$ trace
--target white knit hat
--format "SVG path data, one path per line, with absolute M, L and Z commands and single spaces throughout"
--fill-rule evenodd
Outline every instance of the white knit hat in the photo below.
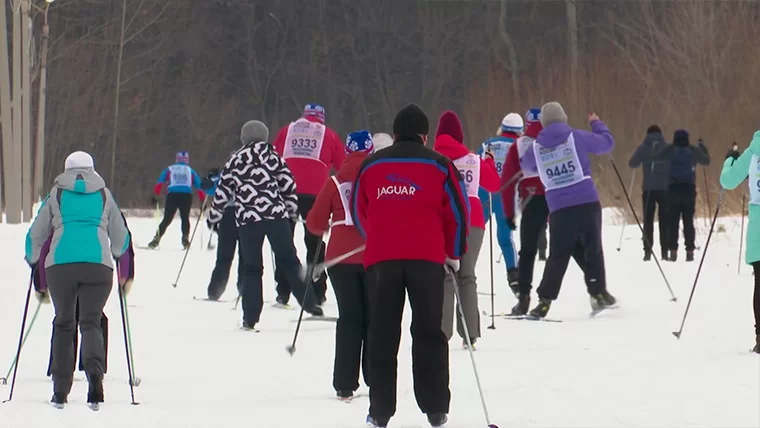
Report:
M 74 169 L 94 169 L 94 162 L 92 157 L 88 153 L 81 151 L 71 153 L 66 159 L 65 162 L 65 170 Z
M 393 138 L 389 134 L 385 133 L 375 133 L 372 138 L 374 144 L 375 152 L 388 147 L 393 144 Z
M 522 118 L 520 114 L 515 113 L 511 113 L 504 117 L 501 126 L 501 132 L 512 132 L 518 134 L 522 133 L 524 129 L 524 123 Z

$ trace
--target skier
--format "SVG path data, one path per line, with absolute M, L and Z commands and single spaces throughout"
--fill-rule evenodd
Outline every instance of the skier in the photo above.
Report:
M 480 317 L 478 305 L 476 266 L 485 233 L 485 222 L 481 201 L 478 196 L 479 189 L 485 189 L 487 199 L 491 192 L 497 192 L 499 188 L 499 177 L 493 156 L 488 147 L 484 153 L 485 160 L 478 155 L 470 152 L 465 144 L 461 123 L 457 115 L 451 111 L 446 111 L 441 115 L 436 133 L 434 149 L 451 160 L 463 177 L 470 208 L 470 230 L 467 239 L 467 252 L 461 256 L 459 272 L 446 278 L 444 299 L 442 328 L 448 340 L 453 336 L 452 327 L 454 315 L 456 315 L 454 286 L 453 281 L 457 281 L 460 296 L 469 335 L 470 343 L 474 345 L 480 335 Z M 461 318 L 457 316 L 457 332 L 462 339 L 462 345 L 466 350 L 467 344 Z
M 667 198 L 669 179 L 669 165 L 667 161 L 654 159 L 654 154 L 667 145 L 659 126 L 653 125 L 647 129 L 647 134 L 643 142 L 634 153 L 629 161 L 629 167 L 634 168 L 642 167 L 643 177 L 642 188 L 643 222 L 644 235 L 642 239 L 644 247 L 644 261 L 650 261 L 654 243 L 654 222 L 655 210 L 658 209 L 659 237 L 662 260 L 668 260 L 668 226 L 669 218 L 667 214 Z
M 569 261 L 578 246 L 582 247 L 584 256 L 582 265 L 593 310 L 597 311 L 615 305 L 615 298 L 607 291 L 601 233 L 601 207 L 597 190 L 591 176 L 591 169 L 588 153 L 599 154 L 610 153 L 614 146 L 614 140 L 606 125 L 593 113 L 589 113 L 588 120 L 593 132 L 570 128 L 567 124 L 567 116 L 559 102 L 550 102 L 543 106 L 540 113 L 540 120 L 543 128 L 535 141 L 520 160 L 524 172 L 538 172 L 546 191 L 546 199 L 550 214 L 549 225 L 551 238 L 549 255 L 538 291 L 539 304 L 529 312 L 532 317 L 546 318 L 552 302 L 557 298 Z
M 468 201 L 461 176 L 452 162 L 425 146 L 429 129 L 428 118 L 418 106 L 411 104 L 402 109 L 393 120 L 394 142 L 392 146 L 369 157 L 362 165 L 353 187 L 352 218 L 366 239 L 364 262 L 371 280 L 369 286 L 370 320 L 368 338 L 370 365 L 370 407 L 366 422 L 373 427 L 385 427 L 396 410 L 397 359 L 405 297 L 408 292 L 412 313 L 412 351 L 415 395 L 420 408 L 433 427 L 441 427 L 446 421 L 450 403 L 448 351 L 447 339 L 441 328 L 446 264 L 453 272 L 459 269 L 459 257 L 466 252 L 469 217 Z
M 333 375 L 333 385 L 339 399 L 350 399 L 359 386 L 359 374 L 361 368 L 366 384 L 369 379 L 367 348 L 366 344 L 369 318 L 368 313 L 368 279 L 363 264 L 364 250 L 327 269 L 338 304 L 339 316 L 336 327 L 335 351 Z M 363 237 L 356 228 L 350 213 L 350 200 L 353 184 L 362 163 L 374 150 L 373 139 L 367 131 L 358 131 L 348 135 L 345 148 L 347 156 L 337 174 L 325 183 L 307 217 L 306 227 L 314 235 L 323 236 L 330 228 L 331 232 L 326 251 L 326 259 L 331 260 L 361 248 L 365 243 Z
M 760 129 L 754 135 L 748 149 L 740 155 L 735 146 L 729 153 L 724 163 L 720 179 L 721 186 L 728 190 L 734 189 L 748 178 L 750 200 L 749 201 L 749 220 L 747 228 L 745 258 L 746 263 L 752 265 L 754 273 L 754 306 L 755 328 L 755 345 L 752 351 L 760 355 Z
M 238 244 L 238 231 L 236 221 L 235 199 L 231 199 L 224 208 L 224 212 L 217 229 L 217 246 L 216 261 L 207 290 L 208 300 L 218 301 L 224 293 L 229 279 L 229 275 L 236 251 L 238 252 L 237 285 L 238 294 L 241 294 L 242 269 L 243 267 Z M 221 173 L 218 168 L 211 168 L 203 182 L 203 188 L 207 196 L 213 198 L 217 188 Z
M 295 296 L 308 313 L 319 317 L 324 314 L 310 288 L 307 296 L 307 287 L 300 275 L 301 265 L 293 242 L 288 219 L 298 214 L 298 210 L 295 181 L 285 162 L 268 142 L 268 128 L 260 121 L 248 121 L 241 129 L 242 148 L 229 158 L 223 170 L 208 213 L 207 224 L 210 229 L 218 231 L 228 203 L 235 200 L 236 220 L 243 266 L 242 291 L 243 329 L 253 331 L 260 318 L 263 305 L 262 277 L 263 273 L 262 246 L 266 237 L 289 284 L 294 287 Z
M 42 204 L 27 234 L 25 259 L 33 270 L 44 269 L 47 289 L 36 292 L 38 299 L 45 300 L 50 296 L 54 304 L 55 314 L 55 329 L 53 341 L 53 362 L 52 373 L 54 382 L 52 402 L 59 408 L 66 402 L 72 386 L 75 366 L 75 357 L 72 346 L 76 332 L 76 308 L 78 302 L 80 308 L 79 325 L 82 333 L 83 363 L 89 384 L 87 400 L 94 408 L 104 400 L 102 379 L 106 360 L 101 321 L 102 312 L 111 290 L 113 279 L 112 257 L 118 261 L 129 249 L 130 235 L 122 215 L 104 181 L 95 171 L 92 156 L 79 150 L 66 157 L 64 172 L 57 177 L 49 195 Z M 38 266 L 43 244 L 53 234 L 48 254 L 42 266 Z M 131 282 L 120 276 L 120 286 L 131 286 Z
M 178 210 L 180 214 L 182 233 L 182 245 L 185 250 L 191 245 L 189 240 L 190 226 L 189 216 L 193 201 L 193 189 L 197 190 L 202 206 L 205 199 L 205 194 L 201 188 L 201 180 L 197 173 L 189 166 L 189 156 L 187 152 L 177 152 L 175 159 L 175 163 L 163 170 L 154 188 L 153 203 L 157 204 L 163 185 L 167 183 L 167 193 L 165 203 L 164 216 L 152 241 L 148 244 L 149 248 L 154 249 L 159 245 L 160 241 Z
M 528 151 L 532 151 L 532 145 L 543 128 L 541 124 L 541 108 L 532 108 L 526 114 L 527 126 L 523 135 L 508 150 L 501 180 L 501 198 L 507 224 L 514 229 L 515 205 L 517 201 L 523 209 L 520 221 L 520 250 L 518 264 L 518 287 L 512 289 L 518 299 L 518 303 L 512 309 L 511 315 L 527 315 L 530 303 L 536 253 L 540 251 L 540 245 L 541 237 L 545 235 L 549 212 L 545 194 L 545 189 L 537 172 L 528 171 L 521 169 L 520 160 Z
M 696 164 L 708 166 L 710 162 L 710 157 L 706 146 L 701 138 L 698 141 L 698 148 L 690 144 L 688 131 L 680 129 L 674 132 L 673 143 L 662 147 L 655 154 L 655 160 L 665 160 L 669 165 L 670 178 L 667 197 L 669 202 L 668 209 L 669 224 L 667 228 L 668 236 L 669 261 L 677 261 L 679 223 L 683 219 L 683 231 L 687 262 L 694 261 L 695 239 L 694 221 L 696 198 Z
M 502 252 L 507 269 L 507 277 L 509 286 L 516 293 L 518 282 L 517 255 L 512 235 L 512 231 L 516 228 L 514 224 L 509 222 L 502 205 L 499 193 L 491 194 L 499 189 L 490 192 L 486 189 L 481 187 L 478 193 L 481 205 L 485 215 L 485 223 L 490 221 L 492 211 L 496 218 L 497 240 Z M 524 125 L 522 117 L 515 113 L 511 113 L 504 117 L 495 137 L 489 139 L 483 143 L 478 153 L 484 156 L 490 152 L 493 157 L 498 175 L 502 176 L 508 150 L 515 142 L 523 132 Z M 508 186 L 514 187 L 517 181 L 517 177 L 512 180 L 508 180 Z

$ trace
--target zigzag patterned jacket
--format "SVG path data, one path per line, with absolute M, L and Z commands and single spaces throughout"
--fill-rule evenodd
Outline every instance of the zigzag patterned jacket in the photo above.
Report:
M 253 142 L 245 145 L 229 158 L 222 172 L 208 215 L 209 227 L 218 222 L 223 218 L 224 209 L 233 198 L 236 203 L 236 219 L 238 226 L 266 220 L 286 219 L 297 215 L 297 201 L 295 181 L 285 162 L 268 142 Z

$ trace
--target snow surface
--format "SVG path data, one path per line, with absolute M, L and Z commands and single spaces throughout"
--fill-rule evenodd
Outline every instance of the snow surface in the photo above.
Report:
M 616 252 L 621 226 L 606 225 L 604 233 L 609 289 L 619 300 L 622 308 L 588 319 L 590 308 L 580 270 L 571 262 L 561 295 L 549 315 L 565 321 L 560 324 L 496 319 L 496 330 L 487 330 L 490 320 L 482 317 L 482 336 L 475 355 L 492 423 L 506 427 L 760 427 L 760 358 L 748 352 L 753 345 L 752 270 L 744 264 L 737 275 L 740 236 L 739 219 L 719 219 L 725 232 L 715 233 L 681 341 L 670 334 L 679 327 L 701 255 L 693 262 L 662 263 L 679 301 L 673 304 L 654 262 L 644 263 L 637 226 L 626 226 L 621 252 Z M 166 234 L 160 251 L 137 250 L 137 278 L 129 300 L 136 375 L 143 381 L 134 394 L 140 405 L 131 407 L 118 298 L 115 289 L 105 309 L 110 319 L 109 371 L 105 381 L 106 402 L 96 414 L 85 406 L 87 383 L 79 371 L 66 410 L 57 410 L 48 405 L 53 385 L 46 376 L 53 305 L 44 305 L 22 353 L 13 401 L 0 406 L 0 427 L 123 427 L 160 428 L 203 427 L 362 427 L 369 405 L 365 395 L 348 405 L 335 400 L 332 385 L 334 323 L 304 322 L 293 358 L 284 349 L 291 342 L 298 312 L 271 308 L 275 290 L 269 254 L 265 247 L 265 306 L 259 334 L 240 331 L 241 311 L 234 311 L 235 265 L 223 303 L 193 301 L 193 296 L 204 296 L 216 254 L 202 248 L 210 236 L 204 231 L 203 244 L 195 241 L 177 289 L 172 286 L 182 259 L 178 220 Z M 0 370 L 7 370 L 15 354 L 29 273 L 22 256 L 27 225 L 1 225 L 0 297 Z M 451 407 L 449 428 L 485 427 L 485 422 L 468 354 L 455 336 L 451 343 Z M 390 427 L 421 427 L 427 425 L 413 398 L 408 312 L 399 355 L 398 411 Z M 507 288 L 504 263 L 496 263 L 496 313 L 509 311 L 515 300 Z M 137 245 L 145 246 L 155 231 L 155 219 L 135 218 L 129 220 Z M 489 252 L 486 238 L 478 266 L 481 293 L 489 293 Z M 338 314 L 331 292 L 325 307 L 327 316 Z M 700 218 L 698 244 L 704 246 L 707 228 Z M 481 295 L 481 309 L 490 312 L 490 295 Z M 296 240 L 301 256 L 305 255 L 300 225 Z M 537 263 L 535 285 L 539 282 L 544 263 Z M 0 394 L 8 394 L 9 386 L 0 386 Z M 37 302 L 32 298 L 29 319 Z

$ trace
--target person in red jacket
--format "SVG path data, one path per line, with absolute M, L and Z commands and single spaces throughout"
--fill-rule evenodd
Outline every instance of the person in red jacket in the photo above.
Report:
M 507 156 L 501 178 L 502 188 L 501 199 L 508 224 L 514 229 L 515 205 L 515 199 L 517 195 L 523 213 L 520 222 L 520 245 L 518 267 L 518 285 L 512 289 L 518 299 L 518 303 L 512 310 L 512 315 L 526 315 L 529 308 L 535 259 L 538 249 L 540 236 L 546 228 L 549 211 L 545 196 L 545 190 L 538 174 L 522 171 L 520 164 L 520 159 L 531 146 L 542 129 L 539 108 L 532 108 L 526 114 L 526 127 L 523 135 L 508 149 Z
M 474 344 L 480 336 L 480 320 L 478 304 L 476 266 L 485 233 L 485 222 L 482 205 L 478 193 L 480 186 L 488 192 L 497 192 L 501 184 L 492 153 L 486 152 L 486 160 L 470 151 L 465 144 L 461 123 L 456 113 L 447 110 L 440 117 L 436 135 L 434 149 L 452 161 L 463 177 L 470 207 L 470 230 L 467 240 L 468 251 L 462 256 L 456 278 L 447 276 L 444 300 L 442 329 L 449 340 L 453 334 L 452 327 L 455 312 L 454 287 L 452 282 L 456 280 L 459 287 L 461 302 L 471 343 Z M 461 317 L 456 317 L 458 334 L 463 340 L 463 346 L 466 350 L 467 343 Z
M 316 196 L 330 176 L 331 167 L 338 171 L 346 155 L 342 140 L 333 130 L 325 126 L 325 108 L 316 104 L 307 104 L 305 108 L 302 117 L 281 129 L 276 136 L 273 146 L 279 155 L 284 158 L 296 181 L 299 214 L 304 220 L 313 206 Z M 324 262 L 324 244 L 321 236 L 312 234 L 305 227 L 304 240 L 307 251 L 307 263 L 313 263 L 316 255 L 318 264 Z M 284 275 L 275 266 L 275 279 L 277 283 L 277 305 L 287 306 L 292 290 Z M 326 301 L 326 275 L 322 274 L 313 285 L 320 304 Z M 295 232 L 295 221 L 290 227 Z
M 349 134 L 346 143 L 346 151 L 348 155 L 337 174 L 325 183 L 307 217 L 306 226 L 311 233 L 321 236 L 330 228 L 331 232 L 325 255 L 326 260 L 333 260 L 362 248 L 362 250 L 328 269 L 328 272 L 336 298 L 340 315 L 336 325 L 335 353 L 333 375 L 333 385 L 340 399 L 350 399 L 359 386 L 359 374 L 362 367 L 365 381 L 369 379 L 366 341 L 368 326 L 368 280 L 363 264 L 364 256 L 363 252 L 364 238 L 355 226 L 350 213 L 350 201 L 353 185 L 362 163 L 374 150 L 373 140 L 368 131 L 359 131 Z
M 371 427 L 385 427 L 396 410 L 397 360 L 405 298 L 407 292 L 412 310 L 412 352 L 415 396 L 418 404 L 432 426 L 442 426 L 446 421 L 450 403 L 448 342 L 441 328 L 446 265 L 453 271 L 459 270 L 459 258 L 466 253 L 469 224 L 469 205 L 461 175 L 454 164 L 444 156 L 426 147 L 429 124 L 427 116 L 418 106 L 411 104 L 398 113 L 393 122 L 394 144 L 370 156 L 362 165 L 353 187 L 351 216 L 366 240 L 364 264 L 371 279 L 369 286 L 370 318 L 368 338 L 370 365 L 370 407 L 367 422 Z

